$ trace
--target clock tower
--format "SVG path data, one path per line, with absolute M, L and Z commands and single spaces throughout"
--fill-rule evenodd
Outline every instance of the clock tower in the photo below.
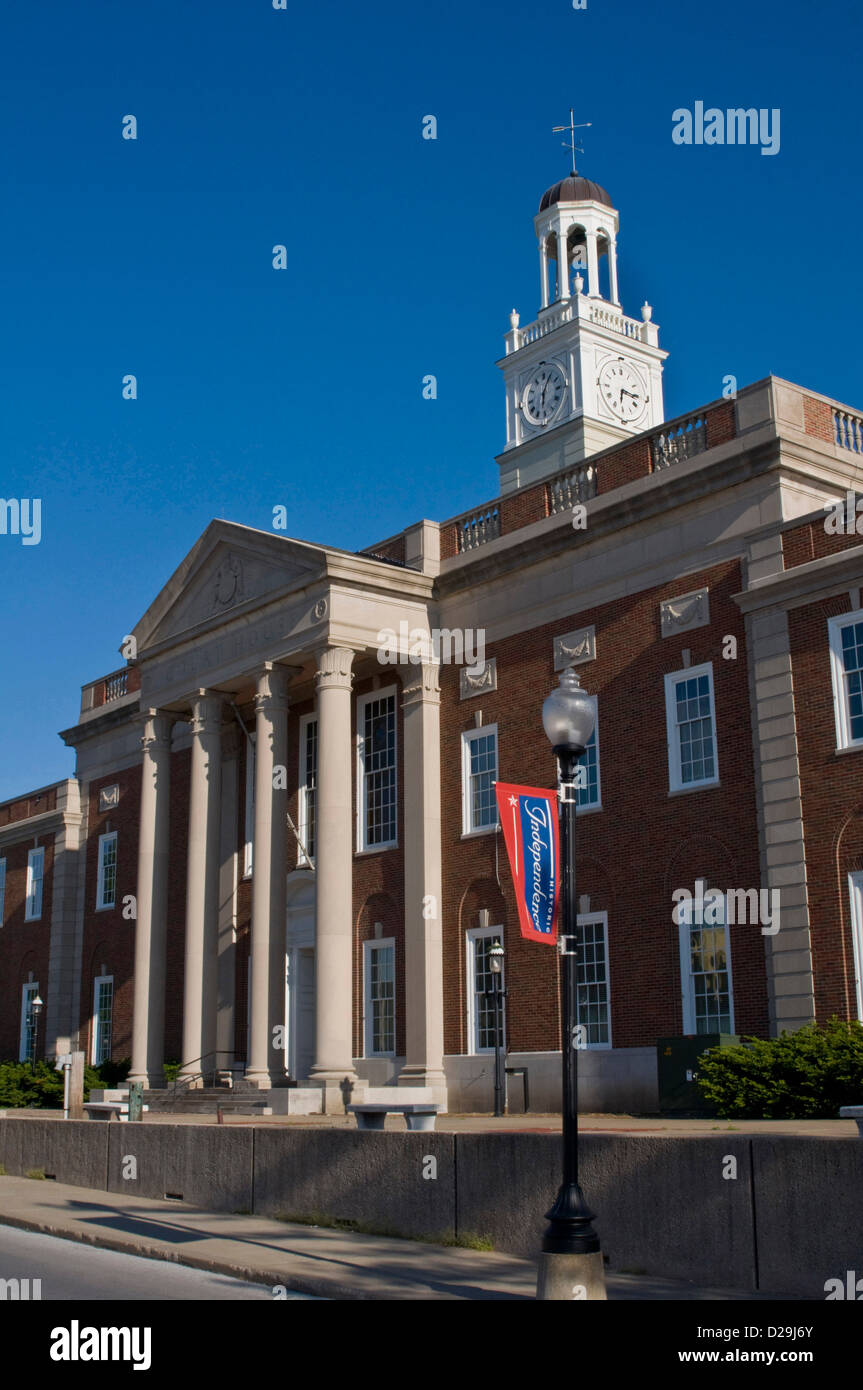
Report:
M 579 463 L 598 452 L 663 423 L 662 370 L 667 353 L 660 349 L 650 306 L 645 302 L 638 320 L 625 316 L 619 300 L 616 250 L 619 219 L 609 194 L 600 186 L 574 172 L 544 193 L 534 223 L 538 240 L 541 304 L 535 321 L 521 328 L 518 313 L 512 312 L 505 357 L 498 362 L 504 374 L 506 394 L 506 446 L 498 460 L 502 494 Z

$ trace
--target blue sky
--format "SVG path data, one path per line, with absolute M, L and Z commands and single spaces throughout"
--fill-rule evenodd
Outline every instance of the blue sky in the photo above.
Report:
M 0 800 L 72 773 L 74 762 L 56 732 L 76 722 L 80 685 L 120 666 L 119 643 L 214 516 L 269 529 L 275 504 L 288 506 L 288 534 L 357 550 L 424 516 L 439 520 L 495 496 L 505 422 L 498 359 L 513 305 L 528 323 L 538 307 L 538 266 L 532 220 L 543 189 L 567 172 L 567 158 L 551 128 L 569 117 L 592 122 L 578 167 L 608 188 L 620 213 L 621 301 L 631 315 L 649 298 L 667 350 L 665 410 L 670 417 L 717 397 L 729 372 L 743 385 L 771 371 L 853 404 L 862 405 L 858 62 L 863 24 L 852 4 L 730 0 L 720 7 L 593 0 L 580 12 L 567 0 L 299 5 L 274 11 L 271 0 L 148 0 L 148 4 L 46 2 L 6 8 L 0 27 L 0 322 L 0 497 L 42 498 L 42 543 L 0 534 Z M 673 144 L 672 111 L 695 104 L 781 109 L 781 150 Z M 422 400 L 423 374 L 437 375 L 438 400 Z M 438 117 L 438 140 L 420 138 L 424 115 Z M 122 378 L 137 375 L 138 400 L 122 400 Z M 288 269 L 272 270 L 272 246 L 287 246 Z M 137 116 L 138 140 L 121 139 L 124 115 Z

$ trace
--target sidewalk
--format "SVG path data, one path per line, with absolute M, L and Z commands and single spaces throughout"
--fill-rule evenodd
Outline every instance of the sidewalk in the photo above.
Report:
M 179 1263 L 250 1281 L 334 1300 L 533 1300 L 537 1270 L 532 1262 L 492 1252 L 468 1250 L 293 1224 L 245 1215 L 206 1212 L 182 1203 L 135 1198 L 122 1202 L 103 1192 L 27 1178 L 0 1177 L 0 1224 L 71 1239 L 110 1249 Z M 767 1296 L 744 1292 L 701 1289 L 683 1282 L 613 1274 L 608 1279 L 609 1298 L 629 1300 L 758 1300 Z
M 686 1138 L 721 1133 L 784 1135 L 855 1139 L 859 1138 L 856 1121 L 848 1119 L 768 1120 L 682 1119 L 651 1115 L 635 1116 L 616 1114 L 579 1114 L 579 1130 L 585 1133 L 661 1134 Z M 561 1132 L 560 1112 L 547 1114 L 517 1114 L 496 1118 L 487 1114 L 445 1114 L 437 1116 L 436 1131 L 442 1133 L 508 1132 Z M 224 1114 L 224 1125 L 287 1126 L 305 1128 L 356 1128 L 355 1117 L 346 1115 L 244 1116 Z M 216 1115 L 178 1112 L 174 1113 L 145 1113 L 142 1122 L 148 1124 L 184 1124 L 205 1125 L 219 1123 Z M 19 1108 L 0 1110 L 0 1117 L 62 1120 L 62 1111 Z M 406 1124 L 402 1116 L 388 1115 L 385 1127 L 389 1132 L 405 1131 Z

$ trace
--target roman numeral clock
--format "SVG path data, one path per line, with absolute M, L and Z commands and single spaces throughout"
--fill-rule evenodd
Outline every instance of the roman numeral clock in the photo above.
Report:
M 618 293 L 616 248 L 619 218 L 605 189 L 574 171 L 545 192 L 534 222 L 539 248 L 540 306 L 535 320 L 522 328 L 517 311 L 512 311 L 505 355 L 498 363 L 505 380 L 507 419 L 506 445 L 498 460 L 502 494 L 573 466 L 627 438 L 657 427 L 664 421 L 662 375 L 666 352 L 659 348 L 659 332 L 646 301 L 637 320 L 623 313 Z

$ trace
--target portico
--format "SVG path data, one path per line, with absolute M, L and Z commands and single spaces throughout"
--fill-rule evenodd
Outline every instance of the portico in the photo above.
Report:
M 357 1033 L 353 981 L 357 952 L 354 859 L 357 852 L 354 706 L 356 683 L 395 689 L 403 727 L 402 774 L 420 794 L 404 798 L 403 875 L 406 1055 L 393 1068 L 400 1084 L 430 1086 L 445 1096 L 440 905 L 439 691 L 434 666 L 395 668 L 383 668 L 378 661 L 378 632 L 405 620 L 428 631 L 431 576 L 219 522 L 212 524 L 135 630 L 142 685 L 142 769 L 131 1079 L 158 1088 L 163 1080 L 166 991 L 176 987 L 168 966 L 169 899 L 178 874 L 186 875 L 181 1079 L 194 1086 L 219 1073 L 258 1091 L 298 1082 L 322 1088 L 324 1109 L 341 1108 L 344 1085 L 363 1086 L 362 1065 L 351 1045 Z M 294 709 L 310 707 L 316 723 L 315 847 L 308 859 L 299 851 L 287 808 L 297 788 L 291 753 L 299 720 Z M 236 866 L 239 828 L 238 757 L 247 761 L 245 823 L 253 827 L 253 858 L 246 879 Z M 243 987 L 237 903 L 249 890 L 247 989 Z M 185 815 L 188 846 L 184 862 L 175 842 L 178 805 Z M 177 781 L 178 755 L 188 749 L 188 799 Z M 246 1027 L 235 1026 L 247 1008 Z

